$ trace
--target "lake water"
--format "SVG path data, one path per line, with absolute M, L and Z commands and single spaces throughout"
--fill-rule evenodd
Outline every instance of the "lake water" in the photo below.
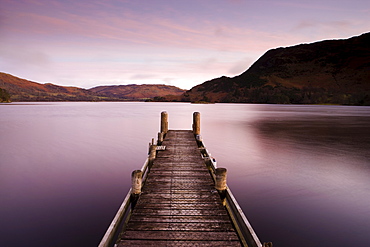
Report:
M 217 160 L 218 166 L 228 168 L 228 184 L 262 242 L 272 241 L 276 247 L 310 246 L 321 247 L 327 246 L 358 247 L 370 245 L 370 107 L 283 105 L 152 103 L 16 103 L 0 104 L 0 246 L 97 246 L 129 189 L 131 171 L 140 169 L 147 156 L 148 144 L 159 130 L 160 112 L 165 110 L 169 113 L 169 129 L 191 129 L 193 111 L 201 111 L 201 131 L 206 147 Z

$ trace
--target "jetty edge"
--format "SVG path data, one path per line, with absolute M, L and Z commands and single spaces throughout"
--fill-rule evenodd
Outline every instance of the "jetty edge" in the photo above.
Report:
M 216 168 L 216 162 L 204 145 L 200 132 L 200 112 L 194 112 L 192 130 L 168 130 L 168 114 L 164 110 L 161 114 L 160 130 L 156 144 L 153 140 L 149 144 L 149 154 L 141 169 L 132 172 L 132 185 L 101 241 L 98 247 L 119 246 L 188 246 L 192 245 L 203 246 L 236 246 L 273 247 L 271 242 L 262 244 L 253 229 L 226 183 L 227 168 Z

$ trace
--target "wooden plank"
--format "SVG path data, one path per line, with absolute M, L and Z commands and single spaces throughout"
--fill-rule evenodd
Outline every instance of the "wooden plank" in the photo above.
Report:
M 201 241 L 210 240 L 217 241 L 228 240 L 235 241 L 239 240 L 235 232 L 214 232 L 192 231 L 157 231 L 159 230 L 151 231 L 137 231 L 131 230 L 125 232 L 125 239 L 135 239 L 158 240 L 173 240 L 192 241 L 203 240 Z
M 240 246 L 240 245 L 239 241 L 186 241 L 157 241 L 129 240 L 124 241 L 126 242 L 121 242 L 116 246 L 119 247 L 126 247 L 124 246 L 136 247 L 157 246 L 155 247 L 164 246 L 191 246 L 210 247 L 223 247 L 228 246 L 232 247 L 236 246 Z
M 234 231 L 233 225 L 229 222 L 218 223 L 200 222 L 182 222 L 172 223 L 174 222 L 169 223 L 163 222 L 159 223 L 135 221 L 132 221 L 127 225 L 126 230 L 159 230 L 182 231 Z
M 164 177 L 193 177 L 193 178 L 205 176 L 203 177 L 209 177 L 210 175 L 208 171 L 203 169 L 205 168 L 204 167 L 200 167 L 196 169 L 191 169 L 187 168 L 181 169 L 176 169 L 172 167 L 164 167 L 158 170 L 153 168 L 152 170 L 151 168 L 151 174 L 159 174 Z
M 218 201 L 218 198 L 216 198 L 213 196 L 209 194 L 203 194 L 199 193 L 197 194 L 155 194 L 155 196 L 156 197 L 152 199 L 174 200 L 178 200 L 176 201 L 183 200 L 187 201 L 185 200 L 191 201 L 191 200 L 195 201 L 200 200 L 201 202 L 203 198 L 205 200 Z M 154 195 L 154 194 L 143 194 L 140 196 L 150 195 Z M 150 198 L 144 198 L 148 200 Z
M 209 185 L 212 181 L 209 177 L 203 176 L 195 176 L 192 178 L 175 176 L 171 177 L 163 177 L 159 175 L 156 177 L 152 177 L 154 176 L 148 177 L 147 183 L 153 182 L 158 183 L 164 182 L 168 182 L 187 183 L 194 183 L 202 185 Z M 161 186 L 161 184 L 158 184 L 158 186 Z
M 183 222 L 191 222 L 195 223 L 200 222 L 219 223 L 226 222 L 224 223 L 230 222 L 230 218 L 227 216 L 221 216 L 209 215 L 206 217 L 197 215 L 179 216 L 177 215 L 165 216 L 149 215 L 151 216 L 141 215 L 136 215 L 129 220 L 131 221 L 152 222 L 166 222 L 170 223 Z
M 202 203 L 215 202 L 219 203 L 219 201 L 215 199 L 205 198 L 206 199 L 192 198 L 183 199 L 179 198 L 172 198 L 168 197 L 170 198 L 147 198 L 140 200 L 140 204 L 143 200 L 145 203 L 149 203 L 158 204 L 162 203 L 181 204 L 189 204 Z
M 170 203 L 159 203 L 155 204 L 141 203 L 136 205 L 135 207 L 136 209 L 141 208 L 149 208 L 168 209 L 204 209 L 215 208 L 221 210 L 225 209 L 224 208 L 221 204 L 220 206 L 219 203 L 208 203 L 210 202 L 202 203 L 186 203 L 188 204 L 180 203 L 172 203 L 168 202 Z
M 170 215 L 168 216 L 174 215 L 183 216 L 198 215 L 205 216 L 212 215 L 219 216 L 224 215 L 228 215 L 226 211 L 227 210 L 221 209 L 223 210 L 203 209 L 196 209 L 198 210 L 190 209 L 171 209 L 173 208 L 165 209 L 161 209 L 145 208 L 141 208 L 132 214 L 137 215 L 156 215 L 161 216 Z

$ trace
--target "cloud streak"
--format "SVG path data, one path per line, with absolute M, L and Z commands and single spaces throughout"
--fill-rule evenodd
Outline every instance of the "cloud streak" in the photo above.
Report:
M 251 37 L 262 40 L 267 40 L 270 35 L 261 31 L 236 27 L 229 24 L 210 20 L 204 21 L 196 22 L 190 17 L 185 17 L 173 20 L 160 16 L 153 15 L 146 13 L 144 14 L 127 11 L 121 16 L 116 14 L 112 14 L 108 16 L 101 13 L 95 16 L 83 15 L 83 16 L 72 13 L 64 13 L 56 15 L 52 12 L 43 14 L 22 12 L 16 13 L 8 22 L 8 32 L 15 32 L 48 38 L 59 37 L 63 40 L 79 40 L 82 42 L 87 39 L 91 42 L 128 42 L 129 44 L 171 46 L 173 47 L 241 51 L 248 47 L 260 46 L 264 42 L 253 43 L 246 44 L 252 41 Z M 268 46 L 267 43 L 264 48 Z

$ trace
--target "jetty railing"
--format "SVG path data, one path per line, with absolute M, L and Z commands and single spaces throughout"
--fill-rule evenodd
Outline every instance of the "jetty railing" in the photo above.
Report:
M 199 149 L 206 164 L 215 183 L 215 188 L 218 190 L 232 222 L 243 246 L 254 247 L 273 247 L 271 242 L 261 244 L 259 239 L 234 196 L 226 183 L 226 168 L 216 168 L 216 162 L 211 156 L 210 152 L 207 150 L 200 134 L 200 113 L 194 111 L 193 118 L 193 132 L 198 144 Z M 114 241 L 121 227 L 123 220 L 128 218 L 137 198 L 140 193 L 142 184 L 144 184 L 152 163 L 156 156 L 156 152 L 161 148 L 160 146 L 163 141 L 168 130 L 168 116 L 167 112 L 161 112 L 161 126 L 156 145 L 154 143 L 154 138 L 149 145 L 149 154 L 141 169 L 137 170 L 132 173 L 132 188 L 130 188 L 126 196 L 98 246 L 99 247 L 109 247 L 114 245 L 113 241 Z

